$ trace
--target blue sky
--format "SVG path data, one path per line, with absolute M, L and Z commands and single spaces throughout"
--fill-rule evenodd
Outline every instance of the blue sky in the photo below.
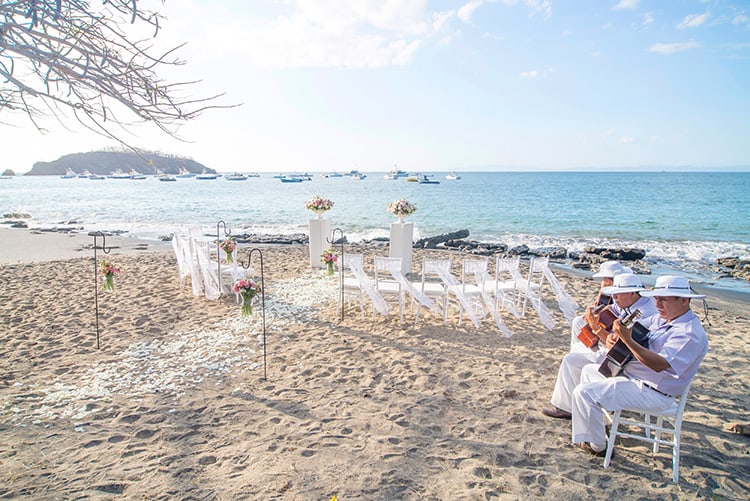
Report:
M 458 1 L 387 0 L 167 1 L 161 11 L 167 18 L 156 40 L 163 48 L 188 42 L 178 55 L 188 63 L 165 77 L 202 81 L 191 90 L 195 96 L 225 92 L 221 104 L 244 103 L 235 109 L 209 111 L 179 131 L 182 143 L 147 127 L 137 128 L 128 139 L 138 146 L 187 156 L 220 171 L 266 171 L 389 170 L 394 164 L 406 170 L 576 170 L 663 169 L 750 170 L 750 2 L 688 0 L 480 0 Z M 11 144 L 35 146 L 11 149 L 3 164 L 20 172 L 28 171 L 35 160 L 51 160 L 61 155 L 111 145 L 68 122 L 71 133 L 56 123 L 47 124 L 53 131 L 43 136 L 19 119 L 24 128 L 3 128 Z M 162 3 L 151 0 L 138 5 L 160 7 Z

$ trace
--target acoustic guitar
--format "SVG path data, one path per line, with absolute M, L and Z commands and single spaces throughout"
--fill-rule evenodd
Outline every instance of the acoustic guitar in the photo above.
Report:
M 626 364 L 631 361 L 634 357 L 631 351 L 623 341 L 619 339 L 617 341 L 608 352 L 604 360 L 598 369 L 600 373 L 606 377 L 614 377 L 621 374 Z M 632 338 L 643 347 L 648 348 L 648 336 L 649 332 L 647 328 L 634 320 L 641 317 L 642 313 L 639 309 L 632 312 L 621 321 L 625 327 L 632 329 Z
M 593 314 L 599 316 L 598 323 L 599 329 L 610 331 L 617 316 L 612 310 L 609 303 L 604 304 L 598 304 L 592 311 Z M 595 334 L 587 322 L 582 328 L 576 337 L 587 347 L 593 349 L 601 339 L 596 333 Z

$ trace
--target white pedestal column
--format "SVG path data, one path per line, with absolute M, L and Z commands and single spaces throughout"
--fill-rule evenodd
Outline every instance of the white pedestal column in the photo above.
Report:
M 331 224 L 330 219 L 323 218 L 309 219 L 309 240 L 310 262 L 311 267 L 318 268 L 322 268 L 326 265 L 322 262 L 321 254 L 331 246 L 326 239 L 330 237 L 331 231 Z
M 390 244 L 389 257 L 400 257 L 402 260 L 401 270 L 403 274 L 410 273 L 412 268 L 412 251 L 413 223 L 409 222 L 405 223 L 395 222 L 390 224 Z

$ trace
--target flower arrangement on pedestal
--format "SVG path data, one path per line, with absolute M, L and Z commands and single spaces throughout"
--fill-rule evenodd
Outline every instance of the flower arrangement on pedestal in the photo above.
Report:
M 242 316 L 249 316 L 253 314 L 252 305 L 252 300 L 256 295 L 260 293 L 262 289 L 260 283 L 256 282 L 254 279 L 238 279 L 233 285 L 233 292 L 241 294 L 243 302 L 242 300 L 241 312 Z
M 390 213 L 394 215 L 402 222 L 406 216 L 413 214 L 418 208 L 413 204 L 404 199 L 398 199 L 388 203 L 387 210 Z
M 230 237 L 228 237 L 218 245 L 225 252 L 226 258 L 226 262 L 229 264 L 233 263 L 233 259 L 232 255 L 237 246 L 236 242 Z
M 328 249 L 330 250 L 324 252 L 321 257 L 327 268 L 327 275 L 333 275 L 334 271 L 333 265 L 337 262 L 338 256 L 334 253 L 333 249 Z
M 100 273 L 103 275 L 103 282 L 102 289 L 105 291 L 115 291 L 115 284 L 114 280 L 115 276 L 119 274 L 121 270 L 115 265 L 110 261 L 106 259 L 101 259 L 99 262 Z
M 323 198 L 318 195 L 309 200 L 305 202 L 305 208 L 314 212 L 319 219 L 321 214 L 329 210 L 334 206 L 334 202 L 329 199 Z

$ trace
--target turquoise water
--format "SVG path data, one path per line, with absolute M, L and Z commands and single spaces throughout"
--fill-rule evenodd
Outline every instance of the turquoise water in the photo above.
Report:
M 367 179 L 325 178 L 316 173 L 311 181 L 283 184 L 270 173 L 243 181 L 181 179 L 167 184 L 152 178 L 144 180 L 115 180 L 61 179 L 57 177 L 20 177 L 0 181 L 0 212 L 26 212 L 33 216 L 32 225 L 48 227 L 73 219 L 87 229 L 126 230 L 137 236 L 150 239 L 170 232 L 175 226 L 200 225 L 208 232 L 224 219 L 236 232 L 265 233 L 305 233 L 311 213 L 304 209 L 304 202 L 316 194 L 334 200 L 335 206 L 326 216 L 353 241 L 388 235 L 388 224 L 395 219 L 384 210 L 389 201 L 403 197 L 417 205 L 418 211 L 408 218 L 415 223 L 415 238 L 468 228 L 472 239 L 533 247 L 559 245 L 575 252 L 588 245 L 644 248 L 653 267 L 668 267 L 711 278 L 710 265 L 719 257 L 735 255 L 750 257 L 750 173 L 600 172 L 463 172 L 459 181 L 447 181 L 442 174 L 434 174 L 441 184 L 431 185 L 384 179 L 383 173 L 367 173 Z

